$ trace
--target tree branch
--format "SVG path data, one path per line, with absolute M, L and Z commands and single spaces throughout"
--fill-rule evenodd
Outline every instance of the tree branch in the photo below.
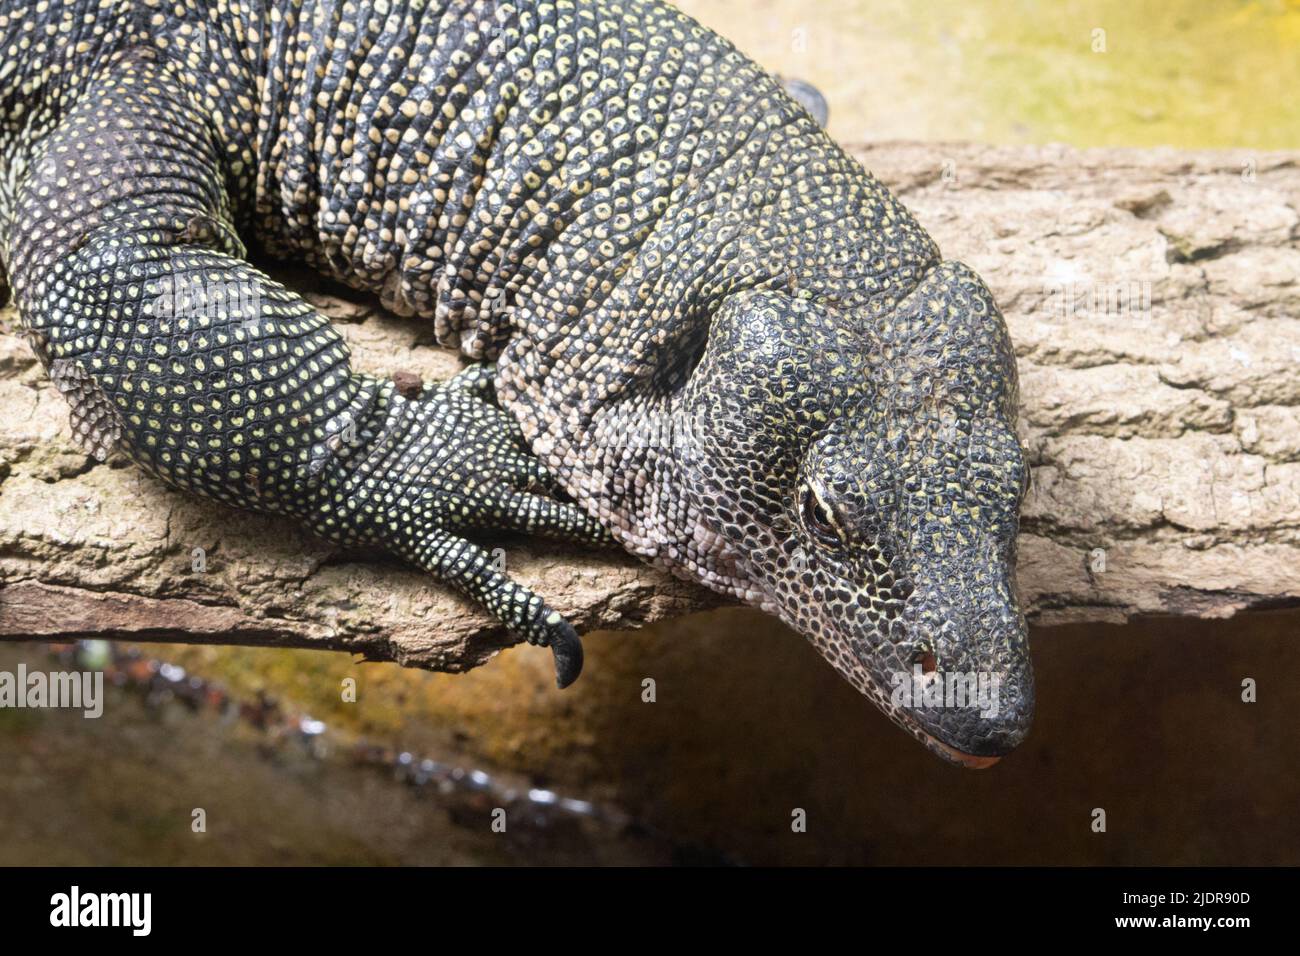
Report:
M 1140 613 L 1225 616 L 1246 608 L 1300 603 L 1300 155 L 897 144 L 863 146 L 854 151 L 912 209 L 950 257 L 967 261 L 985 278 L 1007 317 L 1020 361 L 1023 435 L 1034 467 L 1034 486 L 1023 512 L 1019 576 L 1025 607 L 1035 622 L 1121 621 Z M 513 642 L 494 623 L 426 577 L 381 556 L 343 552 L 280 519 L 240 513 L 169 490 L 123 461 L 95 464 L 71 441 L 66 406 L 16 332 L 17 318 L 8 308 L 0 316 L 0 639 L 98 637 L 333 649 L 440 670 L 471 669 Z M 579 630 L 632 627 L 716 605 L 721 599 L 617 553 L 594 553 L 502 540 L 508 570 L 569 616 Z M 455 359 L 430 346 L 427 325 L 385 316 L 372 302 L 333 290 L 307 294 L 340 325 L 362 370 L 440 378 L 455 368 Z M 285 281 L 305 291 L 324 288 L 316 277 L 293 271 Z

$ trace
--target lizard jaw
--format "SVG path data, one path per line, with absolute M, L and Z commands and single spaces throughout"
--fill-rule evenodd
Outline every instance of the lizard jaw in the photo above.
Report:
M 1001 756 L 981 756 L 966 753 L 950 746 L 918 727 L 923 742 L 931 751 L 947 761 L 964 767 L 968 769 L 978 770 L 987 769 L 1000 761 Z

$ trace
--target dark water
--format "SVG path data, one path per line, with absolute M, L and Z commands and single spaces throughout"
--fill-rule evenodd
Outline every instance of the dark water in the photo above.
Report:
M 0 710 L 0 762 L 7 770 L 0 784 L 0 865 L 247 864 L 459 865 L 480 864 L 664 864 L 691 859 L 695 851 L 639 827 L 618 809 L 559 794 L 516 775 L 486 772 L 457 757 L 434 759 L 342 734 L 263 695 L 241 701 L 202 679 L 148 656 L 118 652 L 108 671 L 103 717 L 89 720 L 76 710 Z M 86 664 L 82 648 L 35 645 L 0 646 L 0 671 L 66 671 Z
M 1033 734 L 1020 750 L 989 771 L 976 773 L 944 766 L 879 717 L 803 643 L 737 610 L 688 620 L 668 649 L 661 635 L 596 635 L 591 642 L 619 641 L 619 655 L 645 654 L 659 676 L 660 698 L 654 706 L 600 704 L 571 730 L 586 743 L 581 759 L 521 759 L 505 773 L 470 755 L 439 755 L 418 783 L 421 754 L 402 759 L 399 740 L 361 742 L 345 733 L 310 734 L 287 702 L 257 720 L 260 704 L 197 706 L 133 686 L 111 689 L 104 718 L 90 721 L 69 712 L 0 710 L 0 863 L 453 863 L 881 863 L 1300 864 L 1300 777 L 1292 771 L 1300 751 L 1298 613 L 1250 614 L 1227 622 L 1150 621 L 1130 626 L 1044 629 L 1033 637 L 1040 709 Z M 0 647 L 0 669 L 62 666 L 37 645 Z M 714 668 L 729 660 L 733 667 L 710 682 L 686 679 L 682 668 Z M 1241 681 L 1250 676 L 1258 682 L 1258 703 L 1241 701 Z M 190 831 L 194 808 L 206 811 L 207 833 Z M 492 811 L 507 809 L 506 833 L 492 832 Z M 808 832 L 791 831 L 794 810 L 805 811 Z M 1106 810 L 1106 833 L 1091 828 L 1095 809 Z M 473 772 L 487 773 L 491 788 L 472 785 Z

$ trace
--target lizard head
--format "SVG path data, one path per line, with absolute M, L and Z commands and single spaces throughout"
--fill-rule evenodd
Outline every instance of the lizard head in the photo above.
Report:
M 933 752 L 967 766 L 987 766 L 1014 747 L 1029 731 L 1034 697 L 1024 618 L 1018 607 L 1014 579 L 1019 507 L 1029 476 L 1014 426 L 1017 391 L 1015 363 L 1004 322 L 985 286 L 965 265 L 947 262 L 932 268 L 910 294 L 869 314 L 782 292 L 751 290 L 728 298 L 715 315 L 707 348 L 686 390 L 697 445 L 692 494 L 700 544 L 733 579 L 732 589 L 803 633 L 846 679 Z

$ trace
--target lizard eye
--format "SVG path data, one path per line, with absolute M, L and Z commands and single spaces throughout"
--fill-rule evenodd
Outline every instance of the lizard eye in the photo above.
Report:
M 821 502 L 811 488 L 806 488 L 803 493 L 803 499 L 801 505 L 803 521 L 808 530 L 820 541 L 825 544 L 832 545 L 839 543 L 839 535 L 838 530 L 828 510 Z

